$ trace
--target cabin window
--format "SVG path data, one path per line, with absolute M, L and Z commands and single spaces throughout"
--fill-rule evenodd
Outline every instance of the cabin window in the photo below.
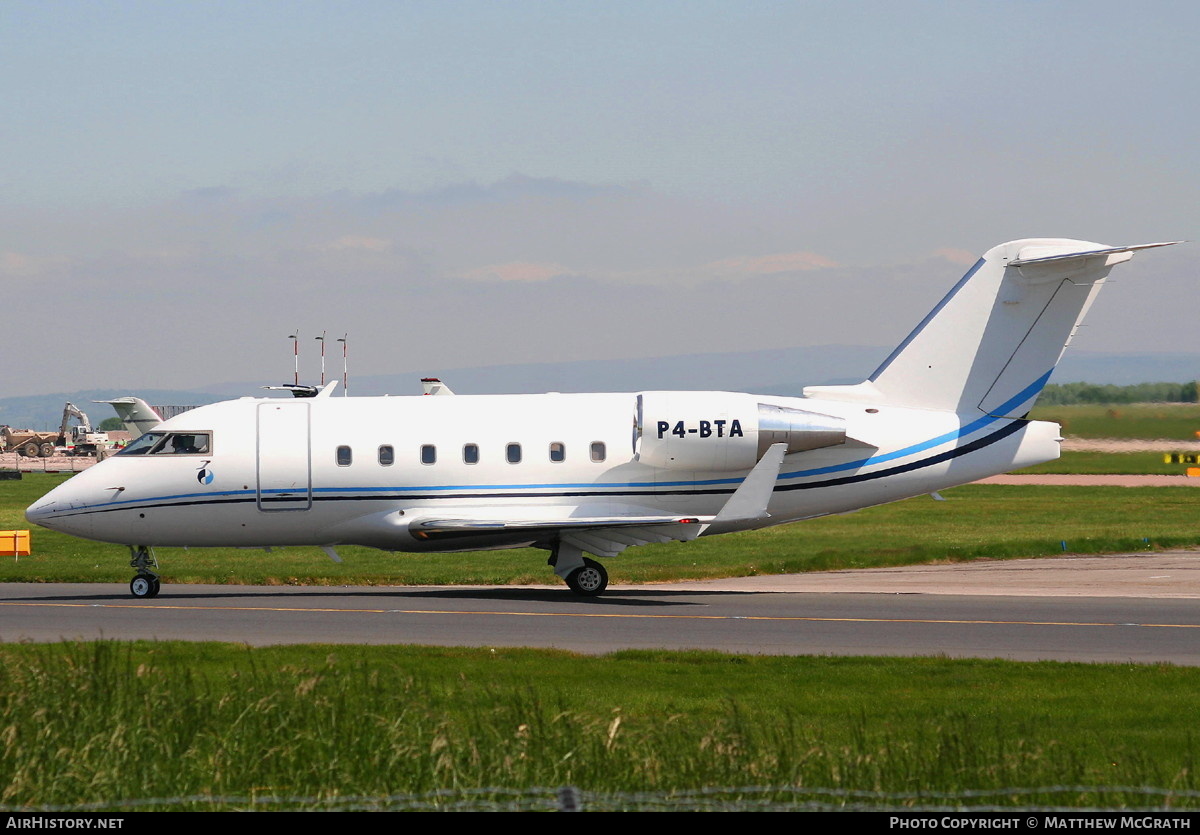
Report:
M 549 447 L 549 457 L 552 462 L 559 463 L 565 461 L 565 445 L 560 442 L 552 442 Z
M 420 458 L 422 463 L 428 465 L 436 464 L 436 445 L 421 445 Z
M 350 466 L 352 462 L 352 451 L 350 446 L 345 445 L 337 446 L 336 453 L 336 462 L 338 466 Z
M 162 455 L 211 454 L 211 434 L 206 432 L 177 432 L 173 433 L 151 432 L 142 435 L 118 454 L 129 455 Z
M 479 449 L 477 444 L 466 444 L 463 448 L 463 459 L 464 463 L 472 465 L 478 463 L 479 459 Z
M 390 445 L 381 445 L 378 449 L 378 461 L 381 466 L 390 466 L 394 464 L 394 448 Z
M 604 442 L 598 441 L 593 441 L 590 446 L 590 458 L 592 462 L 604 462 L 606 458 L 606 446 Z
M 520 463 L 522 457 L 521 444 L 513 442 L 515 443 L 509 443 L 506 448 L 506 459 L 508 462 L 513 464 Z

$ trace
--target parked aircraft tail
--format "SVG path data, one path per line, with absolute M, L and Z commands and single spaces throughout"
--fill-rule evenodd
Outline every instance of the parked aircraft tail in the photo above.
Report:
M 1131 259 L 1133 251 L 1170 245 L 1179 241 L 1118 247 L 1066 239 L 1022 239 L 989 249 L 865 382 L 855 386 L 810 387 L 804 390 L 809 397 L 858 400 L 898 406 L 1020 418 L 1029 411 L 1113 266 Z
M 155 427 L 164 420 L 155 410 L 142 399 L 131 396 L 125 396 L 113 400 L 93 401 L 99 403 L 107 403 L 112 405 L 134 440 Z

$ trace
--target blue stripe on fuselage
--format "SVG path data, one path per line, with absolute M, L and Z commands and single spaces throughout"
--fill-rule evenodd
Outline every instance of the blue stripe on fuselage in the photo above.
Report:
M 616 495 L 614 491 L 635 489 L 661 491 L 673 488 L 692 488 L 741 484 L 743 476 L 717 479 L 664 482 L 591 482 L 573 483 L 397 486 L 385 487 L 335 487 L 313 488 L 314 499 L 320 494 L 329 498 L 379 495 L 384 498 L 426 493 L 470 492 L 473 498 L 483 498 L 479 491 L 495 491 L 494 498 L 510 497 L 513 491 L 595 491 L 595 496 Z M 907 447 L 836 465 L 778 474 L 779 481 L 823 475 L 877 465 L 913 455 L 965 438 L 998 421 L 1015 421 L 1000 415 L 985 415 L 955 430 Z M 72 516 L 81 513 L 126 509 L 171 503 L 185 505 L 198 498 L 204 502 L 240 501 L 261 495 L 293 494 L 295 490 L 277 489 L 262 491 L 252 490 L 193 493 L 114 501 L 74 508 L 57 516 Z M 1037 394 L 1051 376 L 1052 369 L 996 409 L 1001 413 L 1009 411 Z M 927 462 L 913 462 L 906 470 L 934 463 L 945 458 L 944 454 L 930 458 Z M 843 479 L 832 479 L 828 484 L 842 483 Z M 817 482 L 808 486 L 819 487 L 827 482 Z M 996 438 L 1007 436 L 1011 432 L 1001 432 Z M 554 493 L 538 494 L 553 498 Z

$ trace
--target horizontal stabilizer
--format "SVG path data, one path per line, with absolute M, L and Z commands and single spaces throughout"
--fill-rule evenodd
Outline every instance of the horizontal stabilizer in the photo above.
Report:
M 1047 248 L 1028 247 L 1020 252 L 1017 258 L 1009 262 L 1009 266 L 1022 266 L 1034 264 L 1063 261 L 1073 259 L 1081 259 L 1095 256 L 1122 253 L 1131 253 L 1135 251 L 1179 244 L 1184 241 L 1171 241 L 1119 247 L 1112 247 L 1038 256 L 1038 250 Z

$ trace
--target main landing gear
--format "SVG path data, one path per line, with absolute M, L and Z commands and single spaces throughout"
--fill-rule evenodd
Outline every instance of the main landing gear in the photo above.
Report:
M 556 544 L 547 563 L 553 567 L 556 574 L 564 579 L 571 591 L 579 595 L 589 597 L 598 596 L 604 592 L 608 584 L 607 572 L 601 563 L 590 558 L 584 557 L 582 550 L 571 545 L 560 542 Z
M 145 546 L 130 546 L 131 556 L 130 566 L 138 571 L 130 583 L 130 592 L 136 598 L 148 599 L 156 597 L 160 591 L 161 579 L 150 569 L 158 567 L 152 548 Z
M 577 594 L 584 596 L 597 596 L 605 591 L 608 583 L 608 575 L 602 564 L 589 558 L 584 558 L 584 565 L 569 574 L 566 581 L 570 589 Z

